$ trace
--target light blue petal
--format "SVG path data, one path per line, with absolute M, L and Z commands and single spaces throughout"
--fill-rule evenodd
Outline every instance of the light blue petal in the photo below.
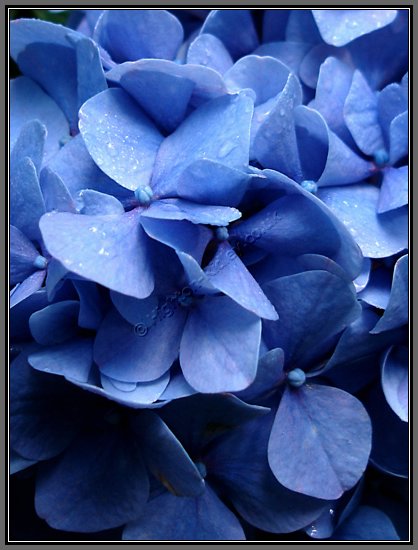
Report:
M 401 207 L 408 204 L 409 177 L 408 176 L 408 166 L 403 166 L 398 168 L 388 167 L 383 170 L 383 181 L 380 190 L 378 209 L 379 214 Z
M 233 64 L 233 61 L 228 51 L 220 39 L 214 35 L 204 33 L 198 35 L 191 43 L 187 52 L 187 64 L 196 64 L 211 68 L 223 75 Z
M 12 225 L 10 227 L 10 284 L 13 285 L 20 282 L 33 273 L 36 269 L 34 262 L 39 254 L 35 247 L 31 242 L 19 229 Z
M 408 116 L 408 112 L 405 111 L 393 119 L 390 125 L 390 162 L 394 164 L 408 154 L 409 136 L 408 130 L 409 126 Z
M 46 270 L 41 270 L 35 272 L 13 288 L 10 295 L 10 308 L 12 308 L 39 290 L 42 286 L 45 279 L 46 274 Z
M 167 386 L 170 379 L 169 373 L 167 372 L 157 379 L 149 382 L 127 383 L 110 378 L 103 374 L 101 376 L 101 382 L 103 387 L 107 394 L 111 395 L 128 404 L 139 405 L 147 405 L 157 401 Z
M 408 348 L 403 346 L 391 346 L 384 355 L 382 359 L 382 387 L 387 401 L 391 408 L 399 417 L 403 422 L 408 422 Z
M 47 212 L 54 211 L 67 212 L 76 213 L 76 208 L 74 202 L 66 186 L 60 177 L 52 170 L 48 166 L 42 169 L 39 182 L 43 197 L 44 198 L 45 208 Z
M 34 165 L 38 176 L 41 168 L 43 154 L 47 131 L 46 127 L 37 120 L 32 120 L 23 125 L 11 151 L 10 160 L 11 173 L 24 157 L 30 158 Z
M 100 215 L 120 215 L 125 212 L 124 208 L 120 201 L 113 196 L 90 189 L 85 189 L 80 192 L 78 196 L 82 201 L 83 205 L 79 212 L 83 214 L 91 216 Z

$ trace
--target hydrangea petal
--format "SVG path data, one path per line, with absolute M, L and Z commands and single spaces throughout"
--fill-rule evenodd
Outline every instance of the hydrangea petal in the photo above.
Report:
M 39 253 L 29 239 L 15 226 L 11 225 L 10 228 L 10 284 L 14 285 L 33 273 L 36 269 L 34 262 L 39 254 Z
M 10 476 L 29 467 L 38 462 L 35 460 L 30 460 L 20 456 L 17 452 L 11 449 L 9 453 L 10 461 Z
M 156 155 L 163 138 L 152 122 L 124 90 L 118 89 L 109 89 L 98 94 L 84 103 L 79 113 L 80 118 L 79 127 L 86 146 L 97 165 L 110 177 L 127 189 L 135 190 L 141 185 L 145 185 L 149 183 Z
M 294 111 L 295 126 L 296 132 L 298 149 L 302 172 L 304 179 L 317 182 L 329 164 L 329 138 L 328 129 L 324 119 L 318 112 L 303 105 L 298 105 Z M 315 149 L 315 156 L 311 153 Z
M 45 279 L 46 274 L 46 270 L 39 270 L 28 277 L 23 281 L 16 286 L 11 292 L 10 297 L 10 308 L 12 308 L 39 290 L 42 286 Z
M 389 144 L 389 138 L 390 124 L 394 118 L 408 109 L 408 101 L 401 86 L 396 83 L 391 83 L 382 90 L 378 95 L 377 102 L 378 100 L 378 117 L 386 143 Z
M 245 534 L 237 518 L 225 505 L 208 485 L 200 497 L 191 497 L 179 498 L 167 492 L 149 501 L 140 517 L 126 526 L 122 536 L 123 540 L 157 540 L 176 541 L 183 540 L 188 541 L 193 540 L 197 541 L 202 540 L 214 541 L 231 540 L 245 540 Z
M 261 332 L 261 321 L 253 314 L 247 311 L 225 296 L 207 298 L 190 314 L 183 333 L 180 349 L 180 362 L 184 376 L 189 384 L 202 393 L 212 393 L 228 391 L 236 391 L 246 388 L 255 378 L 257 366 Z
M 45 245 L 51 255 L 58 260 L 69 270 L 81 276 L 101 284 L 111 289 L 139 298 L 144 298 L 152 292 L 153 286 L 153 278 L 147 255 L 147 248 L 146 237 L 140 225 L 140 211 L 133 210 L 119 216 L 91 216 L 66 213 L 50 213 L 42 217 L 40 225 Z
M 283 369 L 284 365 L 284 351 L 280 348 L 275 348 L 265 353 L 260 355 L 258 363 L 256 376 L 252 384 L 246 389 L 235 393 L 239 398 L 246 401 L 250 401 L 260 397 L 261 395 L 278 386 L 285 380 L 285 374 Z
M 249 153 L 250 125 L 253 112 L 253 102 L 247 95 L 241 93 L 234 95 L 228 95 L 211 100 L 198 108 L 178 127 L 176 131 L 164 140 L 159 150 L 154 169 L 151 185 L 155 193 L 161 196 L 175 194 L 179 177 L 189 165 L 198 160 L 205 158 L 210 160 L 219 161 L 229 167 L 244 171 L 248 163 Z
M 262 44 L 254 50 L 253 54 L 260 56 L 269 56 L 275 58 L 288 67 L 291 72 L 298 74 L 300 65 L 302 60 L 310 48 L 309 44 L 298 42 L 293 42 L 281 41 L 279 42 L 270 42 Z
M 23 125 L 11 151 L 10 160 L 11 171 L 13 171 L 18 162 L 25 157 L 30 158 L 34 165 L 38 176 L 40 171 L 47 132 L 46 127 L 37 120 L 32 120 Z
M 228 51 L 221 40 L 212 34 L 202 33 L 197 36 L 191 43 L 187 52 L 187 63 L 202 65 L 213 69 L 223 75 L 233 65 L 233 61 Z
M 381 28 L 393 22 L 397 15 L 397 10 L 371 10 L 312 10 L 313 15 L 320 31 L 322 38 L 329 44 L 340 47 L 345 45 L 359 37 L 365 35 Z
M 40 469 L 37 480 L 35 498 L 35 507 L 38 515 L 45 520 L 53 528 L 67 531 L 92 532 L 112 528 L 133 520 L 140 514 L 148 497 L 149 485 L 147 474 L 141 456 L 138 444 L 134 439 L 120 432 L 109 430 L 79 437 L 60 458 Z
M 291 10 L 286 9 L 280 10 L 271 9 L 269 10 L 264 10 L 263 19 L 263 30 L 262 34 L 264 43 L 268 43 L 273 42 L 279 40 L 284 40 L 286 27 Z
M 78 196 L 82 201 L 83 205 L 79 212 L 83 214 L 91 216 L 100 215 L 119 215 L 125 212 L 124 208 L 120 201 L 113 196 L 91 189 L 85 189 L 80 192 Z
M 104 10 L 94 30 L 93 38 L 110 53 L 112 59 L 118 63 L 125 61 L 133 61 L 143 58 L 154 58 L 173 59 L 183 39 L 183 31 L 182 26 L 178 19 L 166 10 Z
M 384 147 L 383 137 L 378 118 L 378 102 L 377 95 L 370 88 L 366 80 L 360 72 L 356 70 L 353 75 L 351 86 L 345 101 L 343 110 L 345 122 L 351 134 L 360 150 L 367 155 L 372 155 Z
M 29 321 L 31 332 L 34 339 L 39 343 L 43 345 L 52 345 L 61 343 L 73 337 L 77 334 L 78 328 L 77 322 L 79 310 L 79 302 L 70 300 L 54 303 L 32 314 Z
M 76 213 L 76 208 L 74 202 L 66 186 L 60 177 L 52 170 L 48 167 L 44 167 L 41 172 L 39 181 L 45 205 L 46 212 L 54 210 L 62 212 L 69 212 Z
M 378 213 L 383 213 L 403 206 L 408 204 L 408 197 L 409 181 L 408 166 L 403 166 L 398 168 L 388 167 L 383 171 L 383 181 L 380 190 L 378 209 Z
M 408 255 L 403 255 L 396 263 L 394 268 L 392 285 L 390 297 L 384 314 L 378 322 L 371 332 L 374 334 L 387 331 L 391 329 L 396 328 L 408 323 L 409 316 L 408 305 L 408 288 L 409 284 L 408 275 Z
M 160 397 L 161 401 L 166 401 L 175 400 L 195 394 L 196 392 L 187 382 L 184 377 L 181 371 L 170 375 L 170 380 L 166 388 Z
M 358 481 L 367 465 L 371 448 L 371 422 L 363 405 L 353 396 L 336 388 L 310 384 L 297 389 L 286 388 L 281 401 L 273 424 L 268 447 L 268 457 L 270 466 L 277 479 L 287 488 L 307 495 L 330 500 L 338 498 Z
M 159 378 L 150 382 L 130 383 L 123 383 L 117 380 L 115 380 L 102 374 L 101 377 L 101 382 L 104 389 L 107 393 L 123 401 L 127 404 L 133 404 L 137 406 L 142 405 L 147 405 L 153 403 L 158 400 L 161 395 L 164 391 L 168 384 L 170 377 L 169 373 L 165 373 Z
M 358 294 L 358 298 L 362 300 L 368 304 L 383 310 L 385 310 L 389 301 L 392 279 L 391 272 L 383 267 L 381 267 L 371 271 L 370 278 L 365 288 Z
M 387 401 L 392 409 L 404 422 L 408 422 L 408 349 L 403 346 L 391 346 L 385 354 L 382 360 L 382 387 Z
M 80 106 L 91 97 L 107 89 L 107 85 L 101 61 L 98 46 L 89 38 L 82 38 L 78 37 L 72 40 L 76 53 L 77 71 L 77 85 L 78 105 Z
M 292 365 L 300 368 L 308 361 L 309 355 L 316 343 L 336 334 L 352 322 L 360 314 L 360 308 L 357 302 L 354 287 L 345 280 L 326 271 L 307 271 L 302 273 L 280 278 L 263 286 L 265 292 L 275 307 L 280 317 L 278 322 L 265 322 L 265 331 L 264 338 L 270 347 L 279 347 L 284 350 L 287 368 Z
M 409 126 L 408 116 L 408 112 L 405 111 L 393 119 L 390 125 L 390 162 L 394 164 L 408 154 L 409 136 L 408 130 Z
M 223 9 L 219 10 L 212 10 L 206 18 L 200 31 L 201 34 L 205 33 L 213 35 L 220 39 L 226 47 L 231 55 L 235 59 L 241 57 L 253 51 L 258 45 L 258 39 L 250 11 L 248 10 L 236 10 Z M 232 28 L 236 31 L 231 33 Z
M 209 277 L 194 258 L 189 254 L 180 251 L 176 251 L 179 259 L 183 266 L 188 284 L 195 294 L 200 295 L 205 295 L 216 294 L 220 291 L 212 284 Z
M 180 340 L 185 320 L 185 313 L 181 307 L 174 307 L 169 310 L 170 315 L 155 320 L 154 324 L 148 327 L 145 321 L 132 325 L 124 320 L 116 311 L 112 310 L 107 315 L 99 328 L 94 345 L 94 358 L 100 369 L 101 373 L 117 380 L 128 382 L 146 382 L 158 379 L 169 369 L 178 356 Z
M 360 247 L 364 256 L 372 258 L 384 258 L 400 252 L 408 247 L 407 231 L 408 221 L 408 213 L 405 207 L 377 215 L 377 209 L 379 198 L 379 189 L 369 184 L 358 184 L 349 186 L 321 188 L 318 192 L 318 196 L 339 218 L 350 232 Z
M 400 538 L 388 516 L 379 509 L 365 505 L 361 505 L 342 523 L 334 533 L 330 540 L 347 541 L 345 540 L 359 541 L 398 541 Z

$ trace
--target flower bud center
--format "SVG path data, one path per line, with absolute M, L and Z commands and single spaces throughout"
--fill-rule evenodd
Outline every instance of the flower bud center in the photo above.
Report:
M 301 186 L 302 188 L 311 193 L 314 194 L 317 192 L 318 188 L 317 183 L 312 180 L 304 180 L 303 182 L 302 180 Z
M 375 152 L 374 157 L 374 163 L 375 163 L 377 167 L 382 167 L 386 165 L 389 161 L 389 157 L 388 152 L 384 149 L 380 149 Z
M 287 379 L 290 386 L 297 388 L 301 386 L 305 383 L 306 377 L 305 372 L 301 369 L 297 368 L 290 371 L 289 372 L 287 376 Z
M 37 269 L 41 270 L 46 269 L 48 263 L 46 258 L 40 255 L 38 255 L 35 259 L 33 263 L 33 266 Z
M 153 196 L 153 192 L 151 188 L 147 185 L 147 186 L 137 188 L 134 193 L 137 200 L 141 206 L 148 206 L 151 202 Z

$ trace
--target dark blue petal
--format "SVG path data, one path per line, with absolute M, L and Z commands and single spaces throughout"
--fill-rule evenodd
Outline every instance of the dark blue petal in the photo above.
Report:
M 40 238 L 39 219 L 45 211 L 45 206 L 41 191 L 35 166 L 30 158 L 25 157 L 16 163 L 10 175 L 10 223 L 18 228 L 28 237 L 32 240 L 36 240 Z
M 392 409 L 404 422 L 408 422 L 408 349 L 403 346 L 391 346 L 385 354 L 382 360 L 382 387 L 387 401 Z
M 76 208 L 74 202 L 66 186 L 60 177 L 52 170 L 48 166 L 42 169 L 40 176 L 40 186 L 44 200 L 46 212 L 54 210 L 64 212 L 69 212 L 76 213 Z
M 399 327 L 407 323 L 409 318 L 408 305 L 408 255 L 404 255 L 396 262 L 394 270 L 391 292 L 388 304 L 383 315 L 371 332 L 374 334 L 383 332 L 395 328 Z
M 69 300 L 52 304 L 32 314 L 29 322 L 32 335 L 37 342 L 43 345 L 52 345 L 60 343 L 70 339 L 76 335 L 78 331 L 78 327 L 77 323 L 79 310 L 79 302 Z
M 82 214 L 91 216 L 100 215 L 119 215 L 124 213 L 124 208 L 120 201 L 111 195 L 99 192 L 92 189 L 84 189 L 78 195 L 82 202 L 84 204 L 80 210 Z
M 176 131 L 164 140 L 159 150 L 152 178 L 151 186 L 157 195 L 174 195 L 177 187 L 178 180 L 181 174 L 189 165 L 198 160 L 203 159 L 218 161 L 229 167 L 244 171 L 248 163 L 249 153 L 250 127 L 253 110 L 253 101 L 244 93 L 233 95 L 228 95 L 209 101 L 197 109 L 178 127 Z
M 147 318 L 133 325 L 125 321 L 114 309 L 106 316 L 99 329 L 96 338 L 94 348 L 94 358 L 102 373 L 117 380 L 128 382 L 146 382 L 158 379 L 169 369 L 178 356 L 180 340 L 183 329 L 186 314 L 183 308 L 169 304 L 170 308 L 166 311 L 170 314 L 162 318 L 163 311 L 148 327 Z M 155 310 L 151 309 L 151 316 Z
M 79 127 L 86 146 L 94 161 L 107 175 L 126 188 L 134 191 L 139 187 L 149 183 L 158 149 L 164 139 L 152 122 L 124 90 L 118 89 L 108 89 L 90 99 L 81 107 L 79 114 L 80 118 Z
M 354 280 L 353 282 L 355 286 L 358 293 L 367 287 L 371 274 L 371 262 L 370 258 L 363 258 L 363 264 L 361 272 Z
M 322 116 L 316 111 L 302 105 L 295 108 L 294 114 L 299 155 L 302 171 L 305 180 L 317 182 L 325 171 L 329 169 L 330 151 L 331 141 L 328 128 Z M 315 150 L 315 155 L 311 154 Z
M 206 33 L 214 35 L 221 40 L 228 50 L 233 58 L 235 59 L 252 52 L 258 45 L 258 39 L 250 11 L 248 10 L 238 10 L 222 9 L 220 10 L 212 10 L 205 20 L 200 32 L 201 34 Z
M 356 70 L 353 75 L 351 86 L 345 101 L 344 108 L 344 120 L 351 134 L 360 150 L 367 155 L 372 155 L 384 147 L 384 143 L 378 117 L 378 99 L 376 93 L 372 91 L 362 73 Z
M 379 198 L 379 189 L 369 184 L 359 184 L 343 187 L 330 187 L 318 190 L 318 196 L 339 218 L 350 232 L 360 247 L 364 256 L 372 258 L 384 258 L 400 252 L 408 247 L 407 231 L 408 223 L 408 212 L 406 207 L 381 214 L 377 214 L 377 210 Z
M 200 495 L 205 489 L 205 483 L 199 471 L 179 441 L 161 418 L 151 411 L 145 411 L 140 415 L 136 416 L 131 422 L 131 427 L 141 443 L 143 448 L 143 455 L 145 463 L 154 476 L 175 496 L 191 497 Z
M 265 10 L 263 16 L 263 42 L 268 43 L 273 42 L 279 40 L 284 40 L 286 27 L 291 10 L 284 9 L 279 10 L 272 9 L 268 10 Z
M 46 270 L 39 270 L 34 273 L 28 277 L 22 282 L 17 285 L 11 292 L 10 297 L 10 308 L 12 308 L 36 292 L 42 287 L 46 274 Z
M 397 15 L 397 10 L 362 10 L 312 10 L 313 15 L 320 31 L 322 37 L 326 43 L 339 47 L 344 45 L 359 37 L 372 32 L 392 23 Z
M 13 342 L 26 341 L 30 340 L 32 338 L 29 327 L 29 319 L 32 313 L 47 306 L 49 302 L 47 296 L 46 289 L 42 289 L 30 294 L 26 299 L 26 295 L 22 300 L 17 300 L 17 303 L 13 307 L 13 311 L 11 311 L 9 322 L 10 322 L 10 334 Z M 11 298 L 12 303 L 13 298 Z
M 160 401 L 167 401 L 174 400 L 189 396 L 197 393 L 186 381 L 181 371 L 170 376 L 170 380 L 166 388 L 160 397 Z
M 358 298 L 362 300 L 366 303 L 380 309 L 385 310 L 389 301 L 392 279 L 392 275 L 390 271 L 384 267 L 379 267 L 372 270 L 370 274 L 370 278 L 365 288 L 358 294 Z
M 141 456 L 138 443 L 132 437 L 117 431 L 106 431 L 93 434 L 89 433 L 77 439 L 60 458 L 39 470 L 36 487 L 35 504 L 37 514 L 53 528 L 67 531 L 94 532 L 119 526 L 138 517 L 142 510 L 148 497 L 149 489 L 149 482 Z
M 277 479 L 289 489 L 308 495 L 331 500 L 339 498 L 344 492 L 354 486 L 363 473 L 367 465 L 371 448 L 371 423 L 367 413 L 362 404 L 353 396 L 336 388 L 309 384 L 297 389 L 286 388 L 278 409 L 270 437 L 268 449 L 268 457 L 270 466 Z
M 89 38 L 72 37 L 72 41 L 76 52 L 77 72 L 77 83 L 78 105 L 80 106 L 90 98 L 102 91 L 107 89 L 107 84 L 102 66 L 98 46 Z
M 287 24 L 285 37 L 286 41 L 305 42 L 309 44 L 314 44 L 322 41 L 319 31 L 312 14 L 312 10 L 304 10 L 291 10 Z
M 365 505 L 360 505 L 349 517 L 334 533 L 330 540 L 343 541 L 347 540 L 358 541 L 380 541 L 401 540 L 388 516 L 379 509 Z
M 13 285 L 23 280 L 30 275 L 37 269 L 34 263 L 39 254 L 39 253 L 29 239 L 15 226 L 11 225 L 10 228 L 10 284 Z
M 202 393 L 212 393 L 230 391 L 236 391 L 246 388 L 255 378 L 257 366 L 261 332 L 261 321 L 253 314 L 242 308 L 225 295 L 221 297 L 208 297 L 193 310 L 190 314 L 183 333 L 180 349 L 180 362 L 184 376 L 189 384 Z
M 103 317 L 106 304 L 96 284 L 89 281 L 81 281 L 73 280 L 73 284 L 79 296 L 80 301 L 80 305 L 78 321 L 78 325 L 83 328 L 95 330 L 97 329 Z
M 21 456 L 15 451 L 12 449 L 10 449 L 10 476 L 29 467 L 34 464 L 36 464 L 37 460 L 33 460 L 27 459 Z
M 284 350 L 287 369 L 294 367 L 301 367 L 307 363 L 311 352 L 316 344 L 339 332 L 353 321 L 360 314 L 360 308 L 357 302 L 355 290 L 352 284 L 337 276 L 325 271 L 307 271 L 298 274 L 280 278 L 267 284 L 263 288 L 279 314 L 279 321 L 273 322 L 265 321 L 265 339 L 270 347 L 279 347 Z
M 57 260 L 51 257 L 48 262 L 47 276 L 45 284 L 49 301 L 51 301 L 55 299 L 56 292 L 61 288 L 65 280 L 65 276 L 69 273 L 67 269 Z
M 61 262 L 69 270 L 81 276 L 103 285 L 111 289 L 139 298 L 147 297 L 153 290 L 153 278 L 147 254 L 146 236 L 140 225 L 140 211 L 133 210 L 122 215 L 102 216 L 90 216 L 65 213 L 53 213 L 44 215 L 40 224 L 45 245 L 51 255 Z
M 11 81 L 10 86 L 10 145 L 12 149 L 23 125 L 30 120 L 39 120 L 47 129 L 47 134 L 44 149 L 44 162 L 50 160 L 59 150 L 61 141 L 69 138 L 69 125 L 64 115 L 58 106 L 35 82 L 28 78 L 22 76 Z
M 181 498 L 165 493 L 148 502 L 142 515 L 136 520 L 126 526 L 122 536 L 123 540 L 142 540 L 177 541 L 182 540 L 193 541 L 209 540 L 207 541 L 245 540 L 245 534 L 236 516 L 223 503 L 207 485 L 206 489 L 202 496 L 191 498 Z
M 383 181 L 380 190 L 378 209 L 378 213 L 383 213 L 403 206 L 408 204 L 408 191 L 409 187 L 408 172 L 408 166 L 404 166 L 397 168 L 387 167 L 383 173 Z
M 11 173 L 24 157 L 30 158 L 34 165 L 38 176 L 41 168 L 43 153 L 47 132 L 46 127 L 37 120 L 32 120 L 23 125 L 11 151 L 10 160 Z
M 143 58 L 152 58 L 173 59 L 183 39 L 183 28 L 178 19 L 166 10 L 119 10 L 105 10 L 101 16 L 94 30 L 93 38 L 110 53 L 113 60 L 119 63 L 126 61 L 133 61 Z
M 226 72 L 233 65 L 233 61 L 228 51 L 222 42 L 215 35 L 202 33 L 198 35 L 189 46 L 187 53 L 187 63 L 202 65 L 213 69 L 222 74 Z

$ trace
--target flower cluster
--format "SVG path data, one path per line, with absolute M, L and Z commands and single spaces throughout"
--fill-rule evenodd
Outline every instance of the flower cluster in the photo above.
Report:
M 398 540 L 407 538 L 408 412 L 408 9 L 126 10 L 73 10 L 66 26 L 35 19 L 17 19 L 10 24 L 10 53 L 20 72 L 10 85 L 10 310 L 12 360 L 10 371 L 10 462 L 12 474 L 34 480 L 35 513 L 57 531 L 102 536 L 112 528 L 122 540 L 358 540 Z

